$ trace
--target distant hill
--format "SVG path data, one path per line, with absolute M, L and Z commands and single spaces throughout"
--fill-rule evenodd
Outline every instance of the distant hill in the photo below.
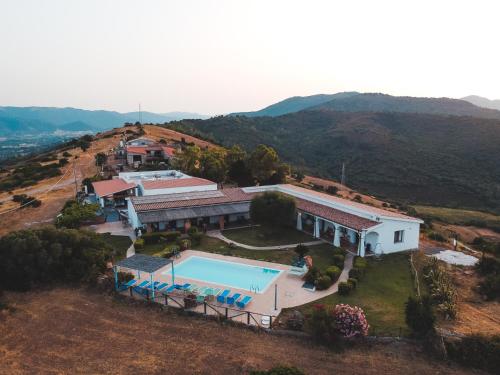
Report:
M 298 112 L 276 117 L 261 117 L 255 118 L 226 116 L 204 120 L 182 121 L 171 123 L 169 127 L 193 134 L 197 133 L 228 146 L 238 143 L 249 151 L 262 142 L 275 147 L 281 156 L 294 166 L 319 176 L 339 179 L 342 163 L 346 163 L 348 185 L 358 190 L 381 197 L 409 202 L 500 211 L 500 120 L 426 114 L 387 112 L 346 112 L 317 109 Z
M 271 105 L 258 111 L 250 112 L 231 113 L 232 116 L 261 117 L 259 116 L 278 116 L 299 111 L 319 105 L 330 101 L 336 98 L 343 98 L 359 94 L 356 92 L 343 92 L 335 94 L 321 94 L 309 96 L 298 96 L 292 97 Z
M 500 111 L 500 100 L 491 100 L 480 96 L 472 95 L 462 98 L 462 99 L 480 107 L 492 109 Z
M 0 133 L 3 135 L 29 133 L 52 132 L 57 130 L 72 131 L 91 131 L 96 132 L 121 126 L 126 122 L 136 122 L 139 118 L 139 112 L 121 113 L 113 111 L 97 110 L 85 110 L 74 108 L 34 107 L 0 107 Z M 148 112 L 142 112 L 142 121 L 145 123 L 161 123 L 188 118 L 206 118 L 206 116 L 192 113 L 178 112 L 159 114 Z
M 341 92 L 343 93 L 328 95 L 316 95 L 304 97 L 292 97 L 255 112 L 243 112 L 230 114 L 233 116 L 239 115 L 248 117 L 271 116 L 279 116 L 285 114 L 292 113 L 308 109 L 324 109 L 337 111 L 358 112 L 388 112 L 421 113 L 444 115 L 467 116 L 482 118 L 500 119 L 500 110 L 496 110 L 475 105 L 469 101 L 457 99 L 441 98 L 403 97 L 375 93 Z
M 338 111 L 359 112 L 392 112 L 415 113 L 420 113 L 444 115 L 467 116 L 481 118 L 500 119 L 500 111 L 479 107 L 464 100 L 444 98 L 401 97 L 375 93 L 367 93 L 347 97 L 335 98 L 330 101 L 314 107 L 316 109 L 325 109 Z

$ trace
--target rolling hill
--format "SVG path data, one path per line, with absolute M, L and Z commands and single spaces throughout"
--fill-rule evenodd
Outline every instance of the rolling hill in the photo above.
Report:
M 260 117 L 258 116 L 278 116 L 303 110 L 310 109 L 320 109 L 351 112 L 388 112 L 421 113 L 444 115 L 465 116 L 494 119 L 500 119 L 500 111 L 476 105 L 466 100 L 443 98 L 402 97 L 376 93 L 343 92 L 331 95 L 318 95 L 303 97 L 292 97 L 255 112 L 243 112 L 231 114 L 233 116 Z
M 346 112 L 317 108 L 276 117 L 259 117 L 255 118 L 226 116 L 203 120 L 172 122 L 169 126 L 180 131 L 203 135 L 226 145 L 239 144 L 249 150 L 262 143 L 273 146 L 285 160 L 296 166 L 314 174 L 339 180 L 342 162 L 346 162 L 348 186 L 382 197 L 408 202 L 500 211 L 500 120 L 475 118 L 462 116 L 444 116 L 429 114 L 386 112 Z
M 500 100 L 492 100 L 479 96 L 473 95 L 465 97 L 461 99 L 468 102 L 480 107 L 492 109 L 500 111 Z
M 331 94 L 321 94 L 309 96 L 298 96 L 292 97 L 271 105 L 258 111 L 250 112 L 246 112 L 232 113 L 231 116 L 244 116 L 249 117 L 272 116 L 278 116 L 299 111 L 319 105 L 330 101 L 336 98 L 343 98 L 359 94 L 356 92 L 341 92 L 343 93 Z

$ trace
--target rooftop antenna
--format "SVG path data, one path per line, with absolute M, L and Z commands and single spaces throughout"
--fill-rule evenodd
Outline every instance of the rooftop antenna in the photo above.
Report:
M 341 180 L 341 185 L 345 186 L 345 178 L 346 180 L 345 171 L 345 164 L 343 161 L 342 165 Z

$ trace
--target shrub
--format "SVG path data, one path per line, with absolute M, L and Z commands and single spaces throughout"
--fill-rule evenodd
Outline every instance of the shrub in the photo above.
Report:
M 309 249 L 306 245 L 302 244 L 298 244 L 295 248 L 294 250 L 297 255 L 301 258 L 303 258 L 309 251 Z
M 308 326 L 310 330 L 312 335 L 317 341 L 327 343 L 331 343 L 337 340 L 338 336 L 334 317 L 332 313 L 323 305 L 314 305 L 310 318 L 308 320 Z
M 469 335 L 460 340 L 449 341 L 445 342 L 447 352 L 450 358 L 465 366 L 471 367 L 488 371 L 492 373 L 497 373 L 500 366 L 500 335 L 488 337 L 479 335 Z
M 145 242 L 143 238 L 139 238 L 135 240 L 134 244 L 134 248 L 137 250 L 143 249 L 145 244 Z
M 500 260 L 496 258 L 489 256 L 483 256 L 480 260 L 476 265 L 476 268 L 481 275 L 498 274 L 500 274 Z
M 68 159 L 64 158 L 60 158 L 62 159 L 59 159 L 58 164 L 60 167 L 67 165 L 69 163 Z
M 181 250 L 186 250 L 190 248 L 191 246 L 191 241 L 188 239 L 182 239 L 179 245 Z
M 305 373 L 295 367 L 291 366 L 277 366 L 265 371 L 252 371 L 248 374 L 253 375 L 305 375 Z
M 316 280 L 320 275 L 319 269 L 317 267 L 313 266 L 310 268 L 309 268 L 305 276 L 304 275 L 304 280 L 308 283 L 314 284 Z
M 364 274 L 364 269 L 361 269 L 357 267 L 353 267 L 349 272 L 349 278 L 356 278 L 354 279 L 360 280 L 363 278 Z
M 153 244 L 161 242 L 163 240 L 168 242 L 172 242 L 176 240 L 181 234 L 180 232 L 176 231 L 168 231 L 166 232 L 155 232 L 145 233 L 142 237 L 144 240 L 146 244 Z
M 487 276 L 486 276 L 484 280 L 479 283 L 479 289 L 482 294 L 485 295 L 488 300 L 494 300 L 500 298 L 500 274 L 492 274 Z
M 338 188 L 335 186 L 332 185 L 327 187 L 326 192 L 332 195 L 336 195 L 338 192 Z
M 338 294 L 341 295 L 347 295 L 351 292 L 352 288 L 352 285 L 346 282 L 340 282 L 338 285 Z
M 357 279 L 353 278 L 348 278 L 347 283 L 350 284 L 352 289 L 356 289 L 358 281 Z
M 343 249 L 342 251 L 342 248 L 337 247 L 333 249 L 332 252 L 333 255 L 341 255 L 345 256 L 345 253 Z
M 439 233 L 435 232 L 430 232 L 428 235 L 429 239 L 434 240 L 440 242 L 446 242 L 446 238 Z
M 87 231 L 80 231 L 72 229 L 57 229 L 53 227 L 46 227 L 40 229 L 19 231 L 10 233 L 0 239 L 0 285 L 7 290 L 28 290 L 34 285 L 47 284 L 55 282 L 90 282 L 95 281 L 97 275 L 106 269 L 106 264 L 115 253 L 113 249 L 97 234 Z
M 187 230 L 187 234 L 190 235 L 194 234 L 199 232 L 198 228 L 196 226 L 192 226 Z
M 126 283 L 129 281 L 134 279 L 135 277 L 132 273 L 119 271 L 117 274 L 118 282 L 121 283 Z
M 353 265 L 358 268 L 365 269 L 368 265 L 368 263 L 366 259 L 362 257 L 358 256 L 357 256 L 354 258 Z
M 339 267 L 335 266 L 331 266 L 326 269 L 325 273 L 331 278 L 332 282 L 334 282 L 337 280 L 341 273 L 341 269 Z
M 203 234 L 199 232 L 195 232 L 195 233 L 190 234 L 190 238 L 193 245 L 199 245 L 203 236 Z
M 65 203 L 60 215 L 55 222 L 57 227 L 73 228 L 77 228 L 86 223 L 86 222 L 90 222 L 96 219 L 96 214 L 99 208 L 98 204 L 80 204 L 74 200 L 70 200 Z
M 336 328 L 344 337 L 365 336 L 368 334 L 369 326 L 364 312 L 361 308 L 357 307 L 352 307 L 348 305 L 344 304 L 339 304 L 334 308 L 335 324 Z
M 344 266 L 345 256 L 340 254 L 336 254 L 334 255 L 333 256 L 333 264 L 342 269 Z
M 406 323 L 416 336 L 423 336 L 430 332 L 434 331 L 434 325 L 435 319 L 430 298 L 427 296 L 420 298 L 410 296 L 407 301 L 405 307 L 405 319 Z
M 316 286 L 317 290 L 325 290 L 329 288 L 332 284 L 332 279 L 327 275 L 321 275 L 316 281 Z

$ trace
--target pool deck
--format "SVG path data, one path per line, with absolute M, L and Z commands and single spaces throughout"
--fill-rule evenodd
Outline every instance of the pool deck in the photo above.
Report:
M 196 256 L 235 262 L 245 264 L 268 268 L 278 269 L 283 271 L 267 289 L 262 293 L 256 293 L 241 289 L 229 288 L 215 284 L 191 280 L 186 278 L 178 277 L 174 277 L 177 284 L 189 283 L 194 284 L 200 287 L 205 286 L 214 287 L 222 289 L 231 289 L 231 294 L 237 292 L 243 295 L 249 295 L 254 298 L 247 306 L 245 310 L 264 315 L 277 316 L 283 308 L 288 308 L 301 305 L 315 301 L 338 291 L 338 283 L 347 280 L 349 271 L 352 267 L 353 256 L 349 254 L 346 255 L 346 260 L 341 274 L 338 281 L 327 290 L 311 292 L 301 287 L 304 282 L 301 277 L 290 275 L 288 273 L 290 266 L 281 264 L 216 254 L 193 250 L 187 250 L 182 252 L 180 257 L 174 260 L 174 266 L 192 256 Z M 155 280 L 162 281 L 172 285 L 171 275 L 167 273 L 171 267 L 167 266 L 155 272 Z M 275 293 L 275 283 L 277 286 L 277 310 L 274 309 Z M 141 279 L 149 281 L 149 274 L 141 274 Z

